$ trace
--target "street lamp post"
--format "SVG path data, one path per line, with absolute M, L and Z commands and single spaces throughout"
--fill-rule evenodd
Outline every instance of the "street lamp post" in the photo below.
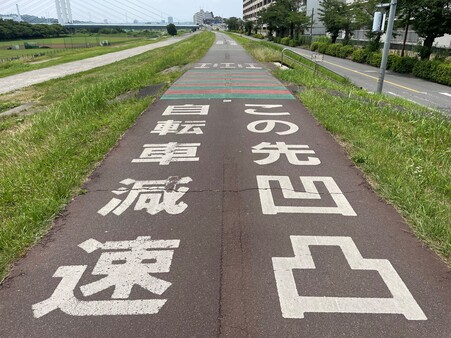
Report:
M 384 80 L 388 57 L 392 36 L 393 31 L 395 14 L 396 14 L 397 0 L 391 0 L 391 4 L 381 5 L 378 7 L 390 7 L 389 20 L 387 29 L 382 58 L 380 69 L 380 73 L 377 85 L 377 93 L 382 93 L 383 84 Z

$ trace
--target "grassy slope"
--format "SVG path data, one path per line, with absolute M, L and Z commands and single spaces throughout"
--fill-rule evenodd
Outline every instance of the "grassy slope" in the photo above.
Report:
M 122 44 L 105 47 L 95 47 L 83 49 L 67 50 L 54 54 L 49 54 L 39 57 L 33 58 L 33 62 L 39 61 L 50 60 L 43 63 L 33 64 L 23 60 L 18 60 L 2 63 L 0 63 L 0 78 L 9 76 L 24 72 L 43 68 L 73 61 L 75 61 L 93 57 L 119 51 L 149 44 L 154 43 L 161 40 L 155 40 L 151 41 L 147 40 L 136 40 L 132 41 L 129 41 Z M 42 50 L 26 50 L 32 53 L 38 53 Z M 45 49 L 44 52 L 48 52 Z
M 351 159 L 364 171 L 376 192 L 394 205 L 410 224 L 413 232 L 451 264 L 451 121 L 440 114 L 430 112 L 425 108 L 401 99 L 369 94 L 350 85 L 337 84 L 319 76 L 314 76 L 310 70 L 300 68 L 295 70 L 277 71 L 276 75 L 282 80 L 304 86 L 305 90 L 299 96 L 302 102 L 315 117 L 344 144 Z M 281 55 L 267 44 L 261 48 L 260 43 L 236 36 L 232 36 L 260 61 L 274 61 L 275 53 Z
M 119 103 L 111 100 L 122 93 L 152 84 L 164 82 L 168 85 L 181 75 L 181 70 L 162 75 L 161 71 L 174 66 L 182 66 L 196 61 L 205 54 L 214 41 L 213 33 L 202 33 L 169 47 L 159 49 L 91 71 L 47 82 L 27 89 L 18 93 L 20 101 L 26 98 L 39 98 L 41 105 L 47 106 L 46 111 L 35 115 L 8 122 L 0 132 L 0 230 L 0 278 L 6 274 L 9 265 L 46 232 L 53 220 L 75 194 L 80 193 L 80 186 L 95 166 L 112 147 L 154 98 L 131 99 Z M 9 95 L 0 99 L 12 100 Z

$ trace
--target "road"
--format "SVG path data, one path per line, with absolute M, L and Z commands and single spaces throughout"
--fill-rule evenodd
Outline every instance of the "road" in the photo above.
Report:
M 109 64 L 141 54 L 154 49 L 171 45 L 189 37 L 190 33 L 180 37 L 170 38 L 162 41 L 147 45 L 128 49 L 82 60 L 70 62 L 37 70 L 22 73 L 2 78 L 0 78 L 0 94 L 4 94 L 16 90 L 58 78 L 86 71 Z
M 451 87 L 428 81 L 409 75 L 400 74 L 387 70 L 382 92 L 391 96 L 403 98 L 427 107 L 451 114 Z M 379 79 L 379 68 L 374 67 L 364 64 L 357 63 L 350 60 L 327 55 L 323 55 L 323 61 L 319 61 L 321 65 L 347 78 L 354 84 L 370 92 L 376 92 L 378 77 Z M 288 47 L 308 59 L 312 59 L 312 55 L 316 53 L 309 50 L 297 47 Z M 257 41 L 261 40 L 250 38 Z
M 383 92 L 392 96 L 403 98 L 427 107 L 435 109 L 451 114 L 451 87 L 424 80 L 410 75 L 405 75 L 393 72 L 388 70 L 385 76 Z M 350 60 L 325 55 L 321 64 L 327 68 L 349 79 L 354 84 L 371 92 L 375 92 L 377 87 L 377 83 L 379 76 L 379 68 L 374 67 L 364 64 L 357 63 Z M 313 53 L 311 51 L 299 48 L 293 48 L 305 57 L 310 58 Z
M 184 74 L 161 98 L 149 107 L 86 183 L 86 193 L 70 202 L 64 215 L 57 220 L 51 232 L 18 263 L 0 290 L 0 337 L 264 337 L 449 337 L 451 317 L 451 282 L 446 265 L 409 233 L 407 225 L 392 206 L 388 205 L 372 192 L 360 171 L 353 166 L 344 151 L 282 84 L 226 35 L 218 33 L 215 44 L 201 61 Z

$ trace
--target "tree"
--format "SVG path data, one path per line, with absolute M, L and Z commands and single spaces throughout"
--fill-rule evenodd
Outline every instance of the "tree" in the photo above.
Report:
M 410 6 L 413 19 L 412 22 L 412 27 L 420 37 L 424 38 L 423 48 L 420 53 L 421 59 L 429 59 L 432 49 L 433 44 L 435 39 L 451 32 L 451 0 L 410 0 L 406 6 Z
M 244 26 L 245 33 L 250 36 L 252 34 L 252 30 L 254 25 L 252 21 L 245 21 Z
M 239 31 L 241 27 L 241 20 L 235 17 L 230 17 L 229 19 L 225 19 L 224 22 L 227 24 L 229 32 L 230 31 Z
M 305 13 L 299 10 L 303 1 L 299 0 L 275 0 L 271 5 L 261 12 L 261 19 L 262 23 L 267 24 L 269 32 L 275 31 L 278 36 L 286 36 L 288 35 L 292 38 L 305 30 L 309 24 L 310 20 Z
M 167 28 L 167 31 L 169 35 L 173 36 L 177 35 L 177 31 L 176 27 L 173 23 L 169 23 L 171 24 L 168 24 L 166 28 Z

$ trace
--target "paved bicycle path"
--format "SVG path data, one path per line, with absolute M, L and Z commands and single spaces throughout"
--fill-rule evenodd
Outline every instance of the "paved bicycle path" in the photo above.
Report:
M 6 77 L 0 79 L 0 94 L 6 93 L 33 85 L 51 80 L 86 71 L 113 63 L 125 59 L 159 48 L 168 46 L 190 37 L 190 33 L 183 36 L 170 38 L 155 43 L 98 56 L 82 60 L 61 64 Z
M 52 232 L 13 268 L 11 276 L 0 289 L 0 337 L 201 337 L 449 337 L 451 317 L 451 283 L 447 267 L 408 232 L 408 227 L 394 209 L 379 199 L 369 188 L 362 175 L 347 158 L 343 150 L 284 87 L 228 37 L 218 33 L 216 43 L 204 58 L 183 76 L 143 114 L 96 171 L 86 185 L 87 192 L 70 203 L 64 216 L 57 220 Z

